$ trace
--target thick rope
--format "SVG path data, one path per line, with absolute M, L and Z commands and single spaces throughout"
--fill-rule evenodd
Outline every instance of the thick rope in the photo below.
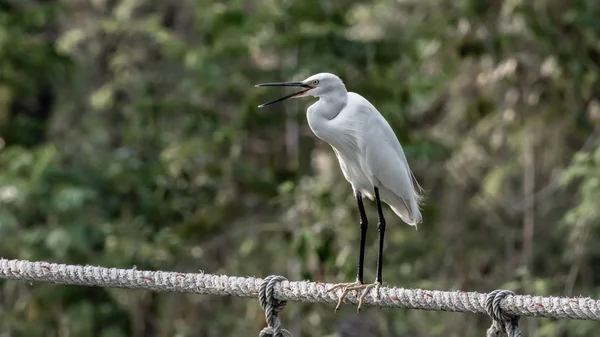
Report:
M 220 275 L 150 271 L 56 264 L 52 263 L 0 259 L 0 278 L 91 286 L 131 288 L 159 291 L 184 292 L 202 294 L 254 297 L 258 295 L 262 279 L 252 277 L 246 278 Z M 487 294 L 474 292 L 442 291 L 415 289 L 393 288 L 382 286 L 379 290 L 379 296 L 373 298 L 374 290 L 365 298 L 363 306 L 373 306 L 487 314 L 486 307 Z M 600 301 L 585 297 L 574 298 L 558 297 L 546 297 L 526 295 L 508 295 L 496 305 L 505 314 L 511 316 L 534 316 L 588 320 L 600 320 Z M 281 281 L 273 286 L 273 298 L 282 301 L 294 301 L 335 304 L 341 294 L 342 290 L 326 292 L 334 284 L 302 281 L 293 282 Z M 346 298 L 345 303 L 357 304 L 357 299 L 351 291 Z
M 285 329 L 281 329 L 281 322 L 277 315 L 286 305 L 287 301 L 275 299 L 273 295 L 275 286 L 283 281 L 287 281 L 286 277 L 280 276 L 272 275 L 267 277 L 261 282 L 259 290 L 259 299 L 261 307 L 265 310 L 265 315 L 268 327 L 266 327 L 260 332 L 259 337 L 292 337 L 291 333 Z
M 501 302 L 508 296 L 515 296 L 514 292 L 507 290 L 495 290 L 487 294 L 486 302 L 485 304 L 487 313 L 493 320 L 492 326 L 487 331 L 487 337 L 497 337 L 501 336 L 512 337 L 522 337 L 521 331 L 518 325 L 519 316 L 512 316 L 505 313 L 500 306 Z

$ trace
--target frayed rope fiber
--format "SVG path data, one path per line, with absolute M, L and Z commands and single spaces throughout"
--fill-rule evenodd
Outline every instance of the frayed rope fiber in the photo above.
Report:
M 0 278 L 55 283 L 59 284 L 110 287 L 229 296 L 257 297 L 263 279 L 251 277 L 238 277 L 197 273 L 184 273 L 96 267 L 15 260 L 0 259 Z M 371 306 L 488 314 L 486 303 L 489 294 L 473 292 L 408 289 L 381 286 L 379 290 L 379 296 L 375 296 L 374 289 L 364 300 L 364 306 Z M 497 300 L 494 307 L 497 312 L 502 312 L 502 319 L 517 316 L 529 316 L 591 320 L 600 320 L 600 301 L 585 297 L 570 298 L 564 297 L 548 297 L 525 295 L 503 294 L 502 300 Z M 281 301 L 293 301 L 335 304 L 342 290 L 326 292 L 334 284 L 304 281 L 290 282 L 286 280 L 278 282 L 272 286 L 272 298 Z M 351 292 L 346 298 L 345 303 L 357 304 L 357 298 Z

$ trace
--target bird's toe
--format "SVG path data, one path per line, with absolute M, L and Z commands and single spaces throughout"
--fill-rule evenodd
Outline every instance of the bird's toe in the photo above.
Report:
M 358 300 L 357 312 L 360 312 L 365 298 L 370 292 L 374 287 L 376 291 L 373 298 L 378 299 L 379 297 L 379 288 L 382 284 L 378 282 L 371 284 L 364 284 L 357 281 L 350 283 L 344 283 L 336 284 L 327 291 L 330 292 L 336 289 L 342 288 L 343 290 L 341 294 L 338 298 L 338 301 L 335 309 L 336 313 L 339 309 L 344 299 L 350 291 L 355 291 L 355 296 Z M 360 290 L 362 290 L 362 294 L 358 294 Z
M 330 292 L 337 289 L 342 288 L 343 290 L 339 297 L 338 296 L 338 301 L 336 306 L 335 309 L 336 313 L 338 311 L 344 299 L 350 291 L 355 291 L 355 295 L 358 299 L 358 290 L 361 284 L 358 280 L 354 282 L 336 284 L 327 290 Z

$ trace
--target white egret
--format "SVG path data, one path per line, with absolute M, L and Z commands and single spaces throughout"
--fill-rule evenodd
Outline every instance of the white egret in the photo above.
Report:
M 365 98 L 355 92 L 348 92 L 343 82 L 338 76 L 328 73 L 319 73 L 299 82 L 282 82 L 257 84 L 256 87 L 275 86 L 290 86 L 303 88 L 302 90 L 273 101 L 260 105 L 259 108 L 279 102 L 289 98 L 312 96 L 320 98 L 307 109 L 307 117 L 310 128 L 318 138 L 328 143 L 333 149 L 337 157 L 344 176 L 352 186 L 360 214 L 360 247 L 356 282 L 338 284 L 328 290 L 329 291 L 343 287 L 343 291 L 336 306 L 336 312 L 347 293 L 354 290 L 357 295 L 362 288 L 363 292 L 359 299 L 358 310 L 359 312 L 364 298 L 374 286 L 377 291 L 382 282 L 382 265 L 384 238 L 386 223 L 382 210 L 381 201 L 385 202 L 407 224 L 416 227 L 422 220 L 419 205 L 423 199 L 422 190 L 411 171 L 402 148 L 394 132 L 388 123 L 375 107 Z M 379 219 L 378 225 L 379 243 L 376 277 L 375 284 L 363 284 L 363 272 L 366 232 L 369 225 L 362 200 L 363 196 L 376 200 Z

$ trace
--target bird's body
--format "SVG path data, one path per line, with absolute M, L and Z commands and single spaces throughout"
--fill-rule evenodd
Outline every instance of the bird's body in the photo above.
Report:
M 384 236 L 386 224 L 382 209 L 381 201 L 385 202 L 406 223 L 415 227 L 423 220 L 418 206 L 423 197 L 415 187 L 419 187 L 412 173 L 400 143 L 390 125 L 374 106 L 366 99 L 357 93 L 349 92 L 340 78 L 330 73 L 319 73 L 299 82 L 284 82 L 260 84 L 256 86 L 287 86 L 300 87 L 304 89 L 258 107 L 276 103 L 292 97 L 313 96 L 320 98 L 307 109 L 307 117 L 310 128 L 317 137 L 330 145 L 337 156 L 344 177 L 352 185 L 360 214 L 360 247 L 356 282 L 338 284 L 328 291 L 343 287 L 343 291 L 339 298 L 337 309 L 348 292 L 363 289 L 358 305 L 359 310 L 365 297 L 372 287 L 378 287 L 382 282 L 382 267 Z M 376 280 L 374 284 L 364 285 L 363 274 L 365 243 L 368 222 L 362 199 L 363 195 L 376 200 L 379 219 L 378 225 L 379 245 Z
M 315 135 L 332 147 L 337 157 L 344 176 L 352 186 L 355 191 L 359 191 L 370 199 L 374 200 L 374 187 L 379 188 L 381 198 L 405 223 L 415 226 L 422 221 L 419 206 L 421 196 L 416 190 L 412 180 L 412 175 L 402 148 L 389 124 L 374 106 L 362 96 L 353 92 L 342 93 L 332 102 L 323 97 L 308 108 L 307 113 L 308 124 Z

